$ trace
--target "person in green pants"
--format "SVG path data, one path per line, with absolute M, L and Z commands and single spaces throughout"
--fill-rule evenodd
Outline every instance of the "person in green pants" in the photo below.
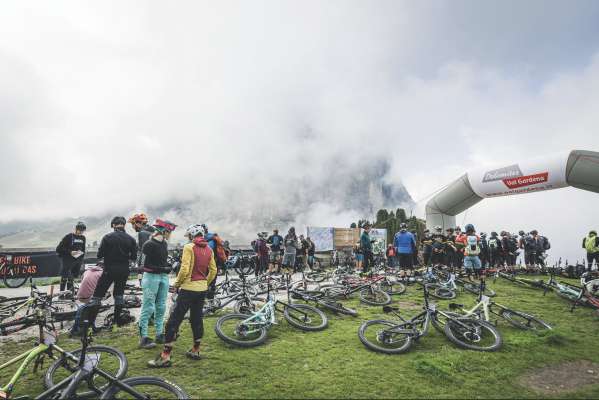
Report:
M 169 286 L 169 280 L 168 275 L 171 269 L 167 261 L 168 255 L 168 240 L 171 234 L 175 230 L 176 225 L 170 222 L 157 219 L 154 225 L 155 231 L 151 238 L 144 243 L 142 250 L 144 256 L 142 268 L 144 272 L 141 285 L 143 294 L 142 299 L 142 307 L 138 325 L 140 337 L 139 348 L 150 349 L 155 347 L 156 343 L 164 343 L 163 325 Z M 155 319 L 156 342 L 151 340 L 148 333 L 149 320 L 153 314 Z

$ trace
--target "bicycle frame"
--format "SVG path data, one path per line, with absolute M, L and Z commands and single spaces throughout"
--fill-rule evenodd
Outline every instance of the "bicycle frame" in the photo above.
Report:
M 18 381 L 24 373 L 32 361 L 41 355 L 50 351 L 51 347 L 45 344 L 40 344 L 33 348 L 5 363 L 0 366 L 0 371 L 9 367 L 22 361 L 21 364 L 6 386 L 0 388 L 0 393 L 7 397 L 10 395 Z

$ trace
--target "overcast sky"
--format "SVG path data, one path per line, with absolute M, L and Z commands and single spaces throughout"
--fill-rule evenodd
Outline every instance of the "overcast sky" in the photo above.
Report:
M 251 189 L 235 200 L 226 195 L 234 185 L 259 188 L 269 197 L 284 190 L 290 175 L 318 180 L 327 173 L 324 161 L 342 155 L 355 160 L 387 159 L 392 165 L 389 182 L 403 182 L 416 201 L 476 165 L 513 162 L 541 154 L 571 149 L 599 149 L 599 1 L 285 1 L 211 1 L 4 2 L 0 20 L 0 187 L 0 221 L 58 218 L 193 199 L 205 194 L 231 202 L 259 203 Z M 483 201 L 458 218 L 458 222 L 472 222 L 481 230 L 538 229 L 552 238 L 554 253 L 572 257 L 582 255 L 579 241 L 590 228 L 598 228 L 597 195 L 571 189 Z M 322 225 L 338 221 L 338 212 L 323 220 Z M 422 216 L 424 201 L 414 211 Z

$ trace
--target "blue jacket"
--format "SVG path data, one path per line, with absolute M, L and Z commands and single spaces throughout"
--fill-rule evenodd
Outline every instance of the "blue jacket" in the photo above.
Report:
M 214 252 L 216 245 L 214 238 L 214 233 L 207 233 L 205 237 L 205 239 L 208 243 L 209 246 Z
M 416 245 L 414 235 L 410 232 L 407 231 L 403 232 L 400 231 L 395 234 L 394 241 L 394 246 L 398 254 L 412 254 L 414 249 Z

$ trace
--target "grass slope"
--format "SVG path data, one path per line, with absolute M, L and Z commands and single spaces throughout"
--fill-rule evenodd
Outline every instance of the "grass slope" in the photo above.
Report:
M 289 326 L 280 315 L 280 324 L 271 329 L 267 343 L 259 348 L 241 349 L 230 347 L 217 338 L 213 329 L 216 318 L 208 318 L 205 322 L 204 359 L 194 363 L 183 357 L 192 340 L 187 321 L 182 328 L 182 333 L 173 352 L 174 367 L 166 370 L 150 370 L 145 363 L 158 352 L 137 349 L 136 329 L 132 327 L 98 337 L 95 342 L 120 348 L 127 355 L 130 366 L 128 375 L 160 375 L 179 384 L 194 398 L 473 398 L 533 398 L 548 397 L 521 385 L 520 378 L 526 372 L 546 365 L 581 359 L 599 362 L 599 320 L 592 310 L 581 308 L 569 313 L 569 303 L 553 294 L 543 295 L 542 291 L 518 287 L 508 282 L 500 281 L 489 285 L 498 292 L 497 302 L 538 316 L 554 326 L 554 331 L 543 335 L 517 330 L 500 321 L 499 327 L 505 341 L 502 350 L 495 353 L 483 353 L 458 349 L 433 328 L 408 354 L 389 356 L 371 352 L 362 345 L 357 336 L 357 329 L 363 320 L 383 317 L 380 308 L 361 305 L 357 300 L 349 301 L 360 310 L 357 318 L 330 315 L 328 330 L 315 333 L 304 333 Z M 20 383 L 16 394 L 37 394 L 43 390 L 41 372 L 29 372 Z M 599 385 L 588 385 L 574 392 L 556 394 L 555 397 L 582 398 L 599 397 Z M 421 304 L 422 292 L 410 285 L 406 294 L 394 297 L 397 302 Z M 0 346 L 0 359 L 5 360 L 18 354 L 31 344 L 8 345 Z M 474 306 L 475 296 L 462 292 L 455 301 Z M 70 349 L 77 348 L 77 340 L 62 339 L 62 345 Z M 0 375 L 0 382 L 6 384 L 10 374 L 4 370 Z M 417 306 L 402 313 L 410 316 L 419 311 Z M 440 306 L 445 308 L 448 302 L 439 301 Z

